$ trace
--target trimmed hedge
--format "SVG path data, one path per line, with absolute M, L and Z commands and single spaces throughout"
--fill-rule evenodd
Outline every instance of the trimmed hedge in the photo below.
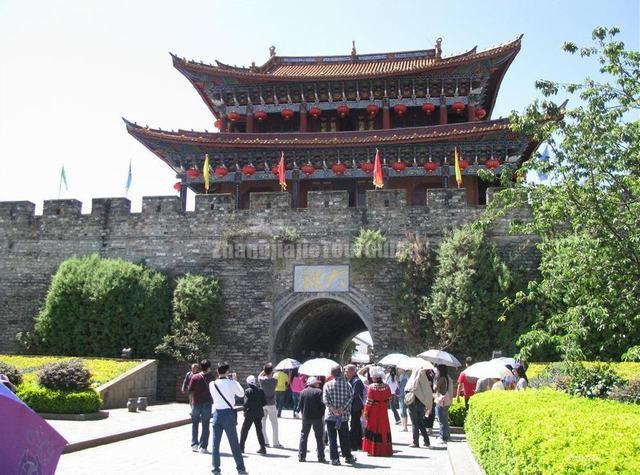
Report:
M 87 358 L 80 358 L 85 366 L 92 374 L 91 381 L 92 386 L 98 386 L 112 380 L 140 364 L 143 360 L 125 360 L 109 359 Z M 36 356 L 10 355 L 0 354 L 0 361 L 17 367 L 21 374 L 24 376 L 25 382 L 36 382 L 36 372 L 48 364 L 70 360 L 72 357 L 48 356 Z
M 57 413 L 78 414 L 95 412 L 99 410 L 102 405 L 102 400 L 99 394 L 93 389 L 89 389 L 82 391 L 76 391 L 54 390 L 45 388 L 32 383 L 24 383 L 17 389 L 17 396 L 34 411 L 49 413 Z
M 455 427 L 463 427 L 467 413 L 467 409 L 465 407 L 463 398 L 454 398 L 453 403 L 450 407 L 449 412 L 449 425 Z
M 551 389 L 520 391 L 490 391 L 475 395 L 470 401 L 470 408 L 465 424 L 466 436 L 474 453 L 487 475 L 520 474 L 640 474 L 640 439 L 637 434 L 640 423 L 640 407 L 611 401 L 589 399 L 571 396 Z
M 619 374 L 624 378 L 628 380 L 636 379 L 640 378 L 640 362 L 605 362 L 608 364 Z M 527 375 L 530 381 L 541 375 L 545 371 L 555 367 L 559 367 L 562 363 L 558 362 L 550 363 L 545 363 L 542 362 L 538 363 L 531 363 L 527 369 Z M 585 361 L 581 363 L 588 367 L 600 364 L 602 364 L 598 362 Z

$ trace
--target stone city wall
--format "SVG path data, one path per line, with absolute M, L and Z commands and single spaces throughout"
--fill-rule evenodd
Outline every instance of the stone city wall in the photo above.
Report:
M 307 209 L 291 209 L 289 195 L 285 193 L 253 193 L 249 210 L 235 210 L 233 196 L 225 194 L 196 195 L 194 211 L 183 212 L 177 196 L 144 197 L 141 213 L 131 213 L 129 200 L 122 198 L 93 199 L 91 214 L 81 214 L 81 202 L 74 200 L 45 200 L 42 215 L 34 215 L 35 204 L 28 202 L 0 202 L 0 352 L 17 352 L 16 332 L 32 329 L 34 318 L 43 302 L 51 277 L 61 262 L 70 257 L 97 253 L 103 257 L 140 262 L 174 277 L 189 272 L 216 276 L 221 279 L 227 315 L 217 344 L 212 350 L 212 360 L 225 359 L 233 363 L 239 372 L 256 374 L 256 364 L 271 359 L 277 321 L 287 315 L 275 315 L 277 303 L 286 300 L 293 292 L 293 267 L 300 264 L 351 264 L 350 247 L 361 228 L 381 228 L 390 243 L 397 243 L 409 233 L 421 233 L 435 246 L 449 230 L 477 219 L 484 211 L 484 207 L 466 204 L 463 190 L 427 189 L 427 206 L 408 206 L 404 194 L 395 190 L 368 191 L 366 207 L 349 209 L 347 191 L 309 192 Z M 375 272 L 363 272 L 352 264 L 348 284 L 357 297 L 354 303 L 367 302 L 355 311 L 366 312 L 377 354 L 396 348 L 400 338 L 395 326 L 394 290 L 399 278 L 399 269 L 392 256 L 377 262 Z M 527 272 L 535 273 L 538 258 L 533 236 L 516 236 L 508 234 L 508 219 L 526 219 L 528 210 L 520 210 L 496 224 L 491 234 L 502 254 Z M 159 373 L 159 398 L 163 397 L 161 386 L 172 387 Z M 174 369 L 183 375 L 187 368 Z

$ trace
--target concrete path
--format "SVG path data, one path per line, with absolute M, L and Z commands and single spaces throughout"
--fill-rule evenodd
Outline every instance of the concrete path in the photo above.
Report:
M 482 473 L 471 453 L 463 435 L 454 434 L 447 447 L 442 449 L 410 448 L 411 437 L 409 432 L 400 432 L 399 426 L 392 426 L 392 436 L 394 443 L 394 455 L 388 458 L 370 457 L 361 452 L 355 452 L 359 462 L 353 467 L 345 464 L 339 467 L 316 463 L 316 454 L 310 451 L 304 464 L 297 461 L 297 454 L 300 420 L 291 418 L 289 410 L 279 421 L 281 441 L 285 448 L 281 449 L 269 448 L 267 456 L 256 455 L 258 446 L 254 431 L 250 433 L 244 458 L 247 469 L 251 475 L 264 474 L 273 475 L 291 473 L 297 475 L 356 472 L 375 474 L 392 474 L 415 475 L 432 474 L 455 475 L 478 475 Z M 211 472 L 211 455 L 192 453 L 189 446 L 191 425 L 181 425 L 174 428 L 62 455 L 56 474 L 64 475 L 101 474 L 135 475 L 150 474 L 202 474 Z M 80 444 L 90 441 L 109 440 L 114 436 L 136 430 L 152 430 L 163 424 L 184 421 L 189 409 L 182 403 L 150 407 L 148 413 L 129 413 L 124 410 L 113 410 L 109 418 L 102 421 L 50 421 L 68 440 Z M 222 473 L 233 474 L 237 473 L 225 438 L 222 444 Z M 437 441 L 432 437 L 432 443 Z

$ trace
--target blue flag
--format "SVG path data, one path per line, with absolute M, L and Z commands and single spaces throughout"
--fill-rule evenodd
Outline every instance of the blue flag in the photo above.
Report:
M 128 195 L 129 190 L 131 185 L 132 177 L 131 160 L 130 160 L 127 178 L 125 188 L 126 195 Z
M 545 148 L 540 157 L 539 160 L 541 162 L 545 165 L 549 162 L 549 157 L 548 146 L 545 146 Z M 541 182 L 547 180 L 548 176 L 549 175 L 545 172 L 538 171 L 538 177 Z

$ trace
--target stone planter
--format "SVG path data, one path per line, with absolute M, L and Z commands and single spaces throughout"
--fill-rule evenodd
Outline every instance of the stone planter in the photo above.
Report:
M 147 397 L 139 397 L 137 400 L 137 404 L 138 410 L 142 411 L 146 411 L 148 404 Z
M 127 403 L 127 408 L 129 412 L 137 412 L 138 404 L 137 399 L 135 398 L 128 398 Z

